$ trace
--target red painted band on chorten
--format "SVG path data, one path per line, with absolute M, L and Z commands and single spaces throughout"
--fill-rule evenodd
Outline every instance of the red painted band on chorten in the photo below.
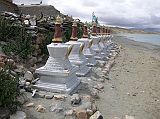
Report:
M 86 25 L 84 25 L 83 30 L 83 38 L 88 38 L 88 30 Z
M 97 34 L 100 35 L 100 27 L 98 25 L 97 30 Z
M 55 43 L 62 43 L 62 31 L 61 24 L 62 22 L 60 17 L 58 16 L 57 16 L 55 24 L 55 28 L 54 39 L 52 41 Z
M 92 31 L 92 36 L 96 36 L 97 35 L 96 31 L 97 33 L 97 29 L 96 25 L 93 24 Z
M 100 27 L 100 35 L 103 35 L 103 27 Z
M 106 33 L 105 28 L 105 27 L 102 28 L 103 32 L 103 35 L 105 35 L 105 31 Z
M 55 30 L 54 37 L 55 39 L 60 38 L 62 38 L 62 31 L 61 24 L 55 24 Z
M 73 23 L 72 28 L 72 34 L 70 40 L 77 41 L 78 40 L 77 35 L 77 24 L 75 23 Z

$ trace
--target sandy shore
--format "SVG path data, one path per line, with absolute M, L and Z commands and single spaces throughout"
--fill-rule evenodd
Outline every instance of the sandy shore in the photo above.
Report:
M 122 46 L 121 52 L 120 53 L 118 57 L 116 58 L 114 67 L 110 70 L 109 76 L 110 80 L 106 81 L 105 84 L 105 92 L 100 94 L 100 98 L 101 99 L 96 102 L 105 119 L 113 119 L 114 117 L 118 117 L 121 119 L 126 115 L 130 115 L 135 117 L 135 119 L 160 119 L 160 46 L 152 45 L 147 43 L 143 43 L 130 40 L 126 38 L 118 36 L 114 37 L 113 41 Z

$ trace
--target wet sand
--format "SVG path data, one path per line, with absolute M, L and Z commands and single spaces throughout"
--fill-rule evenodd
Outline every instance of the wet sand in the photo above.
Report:
M 130 115 L 135 117 L 135 119 L 160 119 L 160 46 L 153 45 L 151 44 L 133 41 L 123 37 L 117 36 L 115 36 L 113 40 L 113 41 L 122 46 L 122 47 L 121 51 L 119 55 L 115 60 L 115 64 L 112 68 L 109 74 L 109 80 L 105 82 L 104 93 L 100 93 L 100 99 L 96 101 L 97 104 L 100 110 L 104 117 L 104 119 L 113 119 L 114 117 L 118 117 L 121 119 L 123 119 L 125 115 Z

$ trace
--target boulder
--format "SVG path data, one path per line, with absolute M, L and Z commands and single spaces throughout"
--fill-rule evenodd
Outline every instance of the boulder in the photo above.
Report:
M 55 96 L 54 94 L 54 98 L 57 100 L 64 100 L 65 99 L 65 95 L 60 94 L 56 94 Z
M 37 57 L 32 57 L 29 61 L 29 62 L 31 65 L 32 67 L 36 62 L 37 64 L 38 59 L 37 61 Z
M 87 111 L 82 109 L 78 109 L 80 110 L 76 110 L 76 115 L 77 119 L 88 119 Z
M 15 113 L 16 114 L 10 115 L 10 119 L 26 119 L 26 113 L 22 111 L 18 111 Z
M 104 85 L 99 83 L 96 85 L 92 87 L 96 89 L 98 90 L 100 90 L 104 89 Z
M 87 113 L 89 116 L 93 115 L 93 111 L 91 109 L 87 109 Z
M 26 81 L 30 81 L 30 82 L 34 79 L 33 74 L 29 71 L 27 71 L 24 75 L 24 77 Z
M 42 62 L 43 60 L 43 58 L 41 57 L 39 57 L 37 62 Z
M 25 70 L 24 66 L 20 65 L 19 66 L 18 64 L 17 69 L 13 70 L 17 73 L 23 73 Z
M 73 94 L 71 97 L 71 104 L 75 105 L 80 103 L 81 99 L 79 95 L 80 94 Z
M 26 82 L 25 85 L 28 86 L 32 83 L 29 82 Z
M 98 94 L 98 90 L 94 89 L 92 89 L 91 92 L 91 96 L 94 98 L 99 98 Z
M 39 112 L 44 113 L 46 110 L 46 108 L 41 105 L 38 105 L 36 108 L 37 112 Z
M 35 106 L 34 103 L 29 103 L 24 106 L 28 107 L 34 107 Z
M 13 65 L 14 64 L 14 60 L 12 59 L 7 59 L 7 64 L 9 65 Z
M 97 111 L 88 119 L 103 119 L 103 117 L 99 111 Z
M 55 112 L 58 113 L 64 110 L 64 104 L 61 102 L 57 103 L 59 104 L 53 105 L 51 106 L 50 109 L 51 112 Z
M 93 112 L 96 112 L 97 111 L 97 107 L 94 102 L 93 104 L 92 102 L 92 104 L 91 108 Z
M 71 108 L 71 110 L 68 110 L 64 112 L 64 115 L 67 116 L 71 116 L 75 113 L 74 112 Z
M 52 99 L 54 95 L 45 95 L 45 98 L 48 99 Z

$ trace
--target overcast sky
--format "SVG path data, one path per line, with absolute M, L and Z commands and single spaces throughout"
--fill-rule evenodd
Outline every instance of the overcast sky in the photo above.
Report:
M 44 5 L 45 4 L 52 5 L 59 10 L 64 14 L 72 15 L 74 18 L 78 18 L 82 20 L 83 21 L 91 21 L 92 17 L 92 12 L 95 12 L 95 14 L 98 18 L 99 22 L 102 24 L 118 26 L 126 27 L 145 28 L 160 28 L 160 0 L 42 0 Z M 14 2 L 18 4 L 23 4 L 21 3 L 27 4 L 40 3 L 41 0 L 13 0 Z

